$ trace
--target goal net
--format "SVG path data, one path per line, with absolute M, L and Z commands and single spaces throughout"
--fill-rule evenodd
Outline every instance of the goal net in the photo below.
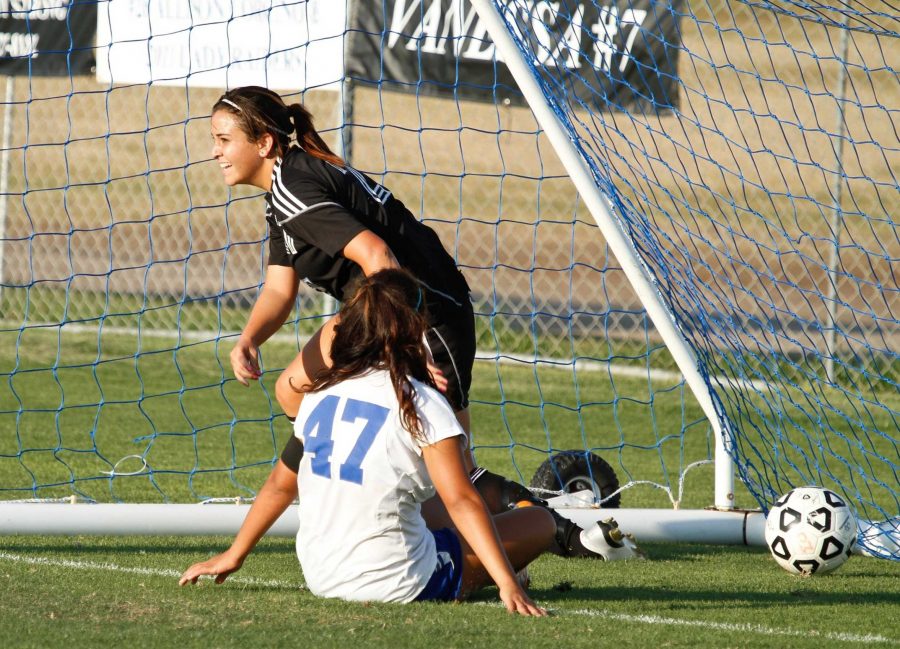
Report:
M 593 452 L 607 461 L 618 475 L 623 507 L 701 508 L 713 503 L 715 434 L 721 430 L 739 479 L 732 496 L 739 506 L 765 508 L 795 485 L 820 484 L 846 497 L 861 520 L 877 523 L 860 541 L 880 556 L 898 556 L 898 261 L 900 245 L 895 219 L 899 163 L 898 9 L 887 2 L 525 1 L 485 2 L 496 11 L 541 96 L 526 96 L 482 18 L 463 0 L 386 0 L 382 3 L 252 0 L 213 3 L 110 0 L 17 10 L 0 4 L 7 45 L 0 62 L 4 90 L 0 187 L 0 500 L 191 503 L 216 498 L 252 498 L 291 432 L 274 399 L 273 380 L 336 305 L 303 287 L 291 320 L 262 350 L 264 376 L 248 389 L 232 378 L 228 356 L 265 276 L 267 236 L 258 192 L 225 188 L 210 157 L 209 110 L 224 88 L 264 84 L 309 107 L 321 132 L 357 168 L 379 180 L 438 233 L 470 282 L 477 318 L 479 356 L 472 393 L 473 442 L 478 463 L 528 484 L 538 467 L 559 451 Z M 628 250 L 612 248 L 534 106 L 539 100 L 552 114 L 628 242 Z M 627 271 L 630 254 L 695 361 L 701 396 Z

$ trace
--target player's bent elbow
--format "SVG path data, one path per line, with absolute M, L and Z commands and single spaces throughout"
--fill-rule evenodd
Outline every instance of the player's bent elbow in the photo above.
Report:
M 399 264 L 391 249 L 384 240 L 369 230 L 365 230 L 353 238 L 343 249 L 342 254 L 348 259 L 357 263 L 361 268 L 366 276 L 386 268 L 399 268 Z
M 275 396 L 284 413 L 290 417 L 295 417 L 304 394 L 298 391 L 302 386 L 297 384 L 296 379 L 292 379 L 292 376 L 286 372 L 282 372 L 276 381 L 275 388 Z
M 485 506 L 478 493 L 473 491 L 473 493 L 459 492 L 447 494 L 439 494 L 451 518 L 456 518 L 464 515 L 470 512 L 479 510 Z

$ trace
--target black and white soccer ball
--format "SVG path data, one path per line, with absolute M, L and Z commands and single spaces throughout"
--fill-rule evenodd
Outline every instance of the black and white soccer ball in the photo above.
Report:
M 857 523 L 854 515 L 843 499 L 833 492 L 820 487 L 810 486 L 794 489 L 777 500 L 767 516 L 765 532 L 766 543 L 777 563 L 790 573 L 805 575 L 819 575 L 833 571 L 843 564 L 850 555 L 857 538 Z

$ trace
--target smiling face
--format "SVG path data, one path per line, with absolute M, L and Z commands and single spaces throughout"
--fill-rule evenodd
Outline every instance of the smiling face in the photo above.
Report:
M 211 117 L 211 134 L 213 139 L 212 156 L 221 169 L 225 183 L 229 186 L 244 184 L 255 186 L 266 191 L 271 190 L 271 175 L 275 160 L 272 137 L 266 133 L 258 142 L 251 141 L 239 125 L 234 114 L 225 110 L 218 110 Z

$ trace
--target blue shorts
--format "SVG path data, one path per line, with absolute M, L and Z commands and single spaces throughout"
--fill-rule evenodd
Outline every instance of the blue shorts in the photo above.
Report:
M 446 528 L 431 532 L 435 540 L 437 555 L 437 565 L 425 588 L 421 591 L 414 601 L 455 601 L 459 596 L 462 583 L 462 551 L 460 542 L 455 532 L 449 529 Z

